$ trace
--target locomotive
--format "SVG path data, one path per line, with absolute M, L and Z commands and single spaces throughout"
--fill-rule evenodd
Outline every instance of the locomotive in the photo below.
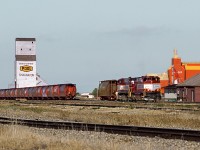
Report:
M 71 84 L 63 84 L 49 85 L 32 87 L 18 88 L 4 89 L 0 89 L 0 99 L 11 100 L 21 99 L 34 100 L 45 100 L 64 99 L 73 99 L 76 95 L 76 86 L 77 85 L 69 83 Z
M 159 100 L 161 99 L 161 95 L 160 91 L 161 87 L 160 82 L 160 78 L 157 76 L 140 76 L 142 77 L 137 77 L 131 78 L 133 77 L 126 78 L 122 78 L 118 80 L 110 80 L 100 81 L 99 86 L 99 95 L 100 99 L 117 100 Z
M 117 87 L 117 99 L 121 99 L 139 100 L 159 100 L 161 99 L 161 95 L 160 90 L 161 90 L 160 79 L 158 76 L 140 76 L 142 77 L 137 77 L 133 78 L 129 77 L 130 78 L 122 78 L 118 80 Z

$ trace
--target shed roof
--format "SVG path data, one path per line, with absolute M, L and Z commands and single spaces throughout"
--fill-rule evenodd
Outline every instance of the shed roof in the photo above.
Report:
M 174 85 L 170 85 L 163 87 L 166 89 L 175 89 L 177 85 L 178 84 L 172 84 Z
M 181 87 L 179 86 L 200 86 L 200 74 L 198 74 L 194 76 L 184 81 L 184 82 L 177 85 L 177 86 Z

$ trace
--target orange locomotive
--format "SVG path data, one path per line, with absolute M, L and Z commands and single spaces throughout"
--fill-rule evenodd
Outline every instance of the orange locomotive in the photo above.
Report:
M 38 100 L 47 99 L 73 99 L 76 95 L 76 85 L 74 84 L 59 84 L 55 85 L 49 85 L 45 86 L 29 87 L 21 88 L 5 89 L 1 89 L 0 92 L 0 99 L 14 100 L 17 99 L 27 99 L 27 100 L 31 99 L 35 100 L 40 99 Z

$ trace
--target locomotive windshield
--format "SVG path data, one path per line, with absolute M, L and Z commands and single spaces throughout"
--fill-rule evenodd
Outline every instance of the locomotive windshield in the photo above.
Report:
M 122 78 L 124 79 L 119 79 L 118 81 L 118 85 L 119 84 L 129 85 L 131 81 L 130 78 Z
M 147 81 L 160 82 L 160 78 L 156 76 L 145 76 L 144 78 L 143 76 L 143 81 L 146 82 Z

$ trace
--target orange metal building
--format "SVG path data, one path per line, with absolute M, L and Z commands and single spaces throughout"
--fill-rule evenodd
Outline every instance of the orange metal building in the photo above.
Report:
M 193 76 L 199 73 L 200 73 L 200 62 L 194 63 L 196 62 L 182 62 L 180 57 L 178 57 L 177 52 L 178 51 L 174 50 L 174 57 L 172 59 L 172 65 L 169 67 L 168 72 L 169 83 L 170 85 L 172 84 L 176 84 L 184 82 L 184 81 Z
M 178 57 L 177 52 L 177 50 L 174 50 L 174 57 L 173 55 L 171 66 L 168 68 L 167 73 L 157 74 L 153 74 L 151 73 L 146 75 L 156 75 L 160 77 L 161 87 L 161 93 L 164 94 L 164 87 L 165 87 L 169 85 L 181 83 L 188 79 L 189 78 L 199 73 L 200 73 L 200 62 L 182 62 L 180 57 Z

